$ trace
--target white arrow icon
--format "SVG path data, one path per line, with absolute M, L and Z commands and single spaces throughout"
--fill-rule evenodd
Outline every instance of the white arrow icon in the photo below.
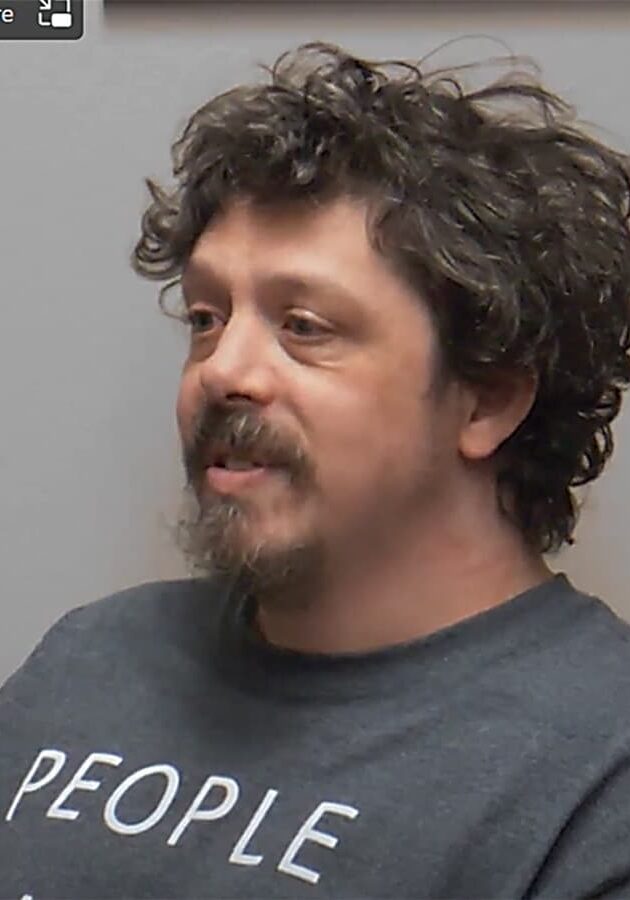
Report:
M 43 15 L 42 11 L 50 11 L 52 7 L 52 0 L 40 0 L 40 11 L 38 15 L 38 24 L 41 26 L 50 26 L 50 21 L 46 21 L 43 19 Z
M 39 5 L 38 24 L 41 26 L 51 26 L 51 19 L 47 21 L 44 17 L 44 12 L 52 12 L 52 0 L 39 0 Z M 69 25 L 71 21 L 71 0 L 62 0 L 65 4 L 66 10 L 66 14 L 57 14 L 68 18 L 67 23 L 63 23 Z

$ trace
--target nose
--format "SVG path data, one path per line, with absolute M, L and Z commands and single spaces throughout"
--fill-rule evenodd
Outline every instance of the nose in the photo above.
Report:
M 201 386 L 211 402 L 222 403 L 235 399 L 239 401 L 247 400 L 264 406 L 272 400 L 274 374 L 272 341 L 268 328 L 254 312 L 244 312 L 239 316 L 233 315 L 223 328 L 213 348 L 199 365 L 199 375 Z

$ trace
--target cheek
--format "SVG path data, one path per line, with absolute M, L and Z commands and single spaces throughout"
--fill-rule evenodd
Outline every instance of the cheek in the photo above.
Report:
M 338 391 L 321 407 L 320 424 L 321 442 L 318 453 L 323 478 L 328 482 L 327 487 L 336 498 L 356 496 L 393 481 L 401 477 L 401 467 L 408 469 L 409 462 L 421 452 L 418 442 L 423 429 L 421 400 L 416 399 L 415 406 L 411 401 L 408 380 L 403 394 L 399 386 L 386 386 L 373 381 Z
M 321 417 L 326 443 L 321 458 L 329 483 L 330 493 L 340 499 L 361 503 L 366 493 L 378 492 L 382 495 L 404 496 L 413 481 L 435 469 L 439 441 L 438 418 L 444 414 L 429 391 L 430 375 L 427 352 L 426 359 L 415 352 L 406 355 L 400 351 L 395 365 L 391 364 L 392 355 L 383 358 L 383 365 L 370 365 L 360 377 L 347 382 L 333 394 Z
M 183 376 L 181 380 L 177 397 L 176 408 L 176 417 L 179 430 L 182 439 L 189 437 L 192 429 L 192 422 L 197 410 L 198 405 L 195 392 L 192 383 L 189 378 Z

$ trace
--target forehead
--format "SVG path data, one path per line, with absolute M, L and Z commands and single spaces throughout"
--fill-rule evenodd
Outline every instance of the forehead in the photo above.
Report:
M 293 250 L 297 247 L 326 246 L 331 250 L 342 238 L 344 248 L 369 250 L 366 228 L 367 203 L 351 197 L 342 197 L 326 202 L 305 201 L 281 204 L 259 204 L 247 198 L 236 198 L 232 200 L 223 211 L 217 214 L 210 225 L 202 234 L 194 249 L 193 255 L 235 243 L 253 252 L 259 247 L 274 247 L 281 251 L 285 246 Z
M 367 306 L 380 307 L 387 298 L 393 303 L 396 294 L 411 294 L 409 289 L 370 243 L 367 230 L 368 202 L 348 197 L 343 197 L 320 205 L 260 206 L 246 200 L 234 200 L 200 236 L 182 273 L 182 285 L 185 291 L 210 285 L 229 291 L 256 287 L 260 284 L 272 283 L 276 287 L 281 286 L 338 292 Z

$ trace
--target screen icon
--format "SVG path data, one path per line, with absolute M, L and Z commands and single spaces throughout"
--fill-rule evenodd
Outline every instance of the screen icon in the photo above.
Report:
M 84 7 L 83 0 L 0 0 L 0 42 L 14 40 L 51 40 L 56 41 L 76 40 L 82 37 L 84 24 Z
M 38 24 L 43 27 L 62 28 L 70 28 L 72 25 L 72 19 L 71 0 L 60 0 L 65 8 L 63 11 L 55 11 L 53 7 L 54 5 L 54 0 L 39 0 Z

